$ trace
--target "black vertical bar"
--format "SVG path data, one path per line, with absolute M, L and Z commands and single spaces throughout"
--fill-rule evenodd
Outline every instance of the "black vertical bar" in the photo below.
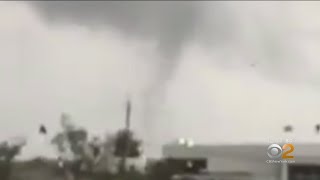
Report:
M 130 122 L 131 108 L 131 103 L 129 99 L 127 100 L 126 109 L 126 124 L 125 125 L 127 130 L 131 129 L 130 128 Z

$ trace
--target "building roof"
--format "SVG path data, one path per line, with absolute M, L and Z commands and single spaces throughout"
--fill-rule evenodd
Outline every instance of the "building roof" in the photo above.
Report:
M 239 158 L 254 159 L 269 159 L 267 155 L 267 147 L 273 143 L 269 144 L 253 144 L 223 145 L 195 145 L 191 147 L 182 146 L 177 144 L 168 144 L 163 146 L 162 152 L 164 157 L 187 158 L 196 158 L 219 157 Z M 308 158 L 316 157 L 320 157 L 320 143 L 292 143 L 295 149 L 292 154 L 296 157 L 310 157 Z

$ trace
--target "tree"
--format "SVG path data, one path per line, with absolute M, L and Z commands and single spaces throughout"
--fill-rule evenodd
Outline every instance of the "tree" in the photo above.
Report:
M 8 141 L 2 142 L 0 144 L 0 179 L 3 180 L 8 180 L 10 176 L 11 172 L 12 165 L 12 161 L 15 157 L 17 155 L 21 152 L 22 147 L 26 144 L 26 142 L 24 138 L 20 139 L 14 139 L 19 141 L 9 143 Z
M 119 164 L 119 173 L 124 173 L 126 169 L 126 158 L 129 157 L 131 158 L 138 157 L 141 155 L 141 141 L 134 138 L 133 133 L 133 132 L 128 129 L 123 129 L 125 130 L 119 130 L 116 135 L 114 141 L 115 148 L 114 153 L 115 156 L 121 158 Z
M 88 139 L 88 134 L 86 130 L 82 128 L 76 128 L 70 120 L 70 117 L 64 113 L 61 117 L 61 124 L 63 131 L 59 133 L 52 139 L 52 143 L 56 146 L 60 154 L 59 160 L 61 158 L 63 168 L 65 172 L 65 176 L 70 177 L 67 179 L 76 179 L 80 172 L 81 167 L 84 165 L 87 167 L 87 170 L 91 170 L 95 163 L 98 155 L 94 153 L 94 149 L 95 150 Z M 99 152 L 100 154 L 103 152 Z
M 125 155 L 132 158 L 135 157 L 139 157 L 141 154 L 141 141 L 137 139 L 135 139 L 132 132 L 128 130 L 121 130 L 117 132 L 115 139 L 115 148 L 114 155 L 117 157 L 121 157 L 124 155 Z

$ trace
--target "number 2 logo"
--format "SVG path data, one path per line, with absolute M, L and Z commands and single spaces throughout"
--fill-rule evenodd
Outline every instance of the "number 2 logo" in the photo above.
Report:
M 295 156 L 291 155 L 295 149 L 293 144 L 285 144 L 281 147 L 280 145 L 276 144 L 272 144 L 268 147 L 267 154 L 268 156 L 273 159 L 281 158 L 284 159 L 293 159 L 294 157 Z
M 293 153 L 294 149 L 295 149 L 293 145 L 291 144 L 285 144 L 284 146 L 283 144 L 282 151 L 283 149 L 282 158 L 285 159 L 290 159 L 294 158 L 294 156 L 289 154 Z

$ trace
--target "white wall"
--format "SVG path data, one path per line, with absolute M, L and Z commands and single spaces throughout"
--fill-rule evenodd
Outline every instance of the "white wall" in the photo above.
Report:
M 276 164 L 269 164 L 262 160 L 243 159 L 239 158 L 238 159 L 234 158 L 222 157 L 212 157 L 208 158 L 208 167 L 209 171 L 216 172 L 246 172 L 250 173 L 255 176 L 264 177 L 279 177 L 280 175 L 280 166 Z

